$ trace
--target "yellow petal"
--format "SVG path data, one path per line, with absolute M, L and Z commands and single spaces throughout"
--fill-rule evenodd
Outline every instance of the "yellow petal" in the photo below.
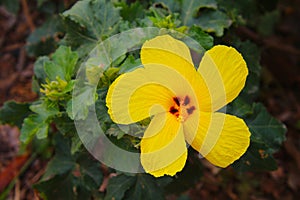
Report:
M 141 162 L 143 167 L 146 172 L 151 174 L 156 177 L 159 177 L 165 175 L 170 175 L 172 176 L 183 169 L 187 158 L 187 151 L 183 133 L 182 125 L 177 121 L 176 117 L 168 113 L 160 113 L 162 114 L 155 115 L 145 133 L 143 138 L 141 142 Z
M 109 108 L 108 112 L 114 122 L 122 124 L 128 124 L 139 121 L 148 117 L 151 115 L 156 114 L 161 112 L 165 112 L 171 107 L 172 99 L 175 95 L 168 89 L 162 85 L 153 82 L 149 79 L 145 70 L 141 68 L 129 73 L 124 74 L 118 77 L 109 88 L 106 99 L 107 107 Z
M 198 126 L 193 120 L 188 121 L 184 125 L 184 130 L 186 137 L 188 141 L 194 149 L 198 151 L 199 153 L 213 164 L 220 167 L 226 167 L 242 156 L 246 151 L 249 145 L 250 141 L 250 134 L 249 130 L 247 126 L 243 120 L 234 116 L 221 113 L 201 113 L 199 122 Z M 197 134 L 195 134 L 194 130 L 197 130 Z
M 193 64 L 189 49 L 184 43 L 168 35 L 161 35 L 163 36 L 158 36 L 144 43 L 141 50 L 141 60 L 143 64 L 154 63 L 158 63 L 162 64 L 169 65 L 169 64 L 175 68 L 177 68 L 182 71 L 183 66 L 186 68 L 189 68 L 194 69 Z M 171 57 L 165 57 L 165 55 L 160 55 L 160 53 L 168 54 Z M 180 64 L 185 64 L 182 66 L 180 66 Z M 177 62 L 174 61 L 179 61 Z
M 168 35 L 161 35 L 163 36 L 158 36 L 144 43 L 141 50 L 141 61 L 145 68 L 150 68 L 156 65 L 165 66 L 170 68 L 176 71 L 188 82 L 189 86 L 189 90 L 186 90 L 186 87 L 182 86 L 182 91 L 186 93 L 186 94 L 193 93 L 198 101 L 200 109 L 204 111 L 211 111 L 211 98 L 210 93 L 203 79 L 199 73 L 195 73 L 196 71 L 195 67 L 194 67 L 189 49 L 184 43 Z M 181 84 L 180 81 L 177 81 L 177 85 Z M 179 95 L 185 95 L 180 93 L 175 93 Z M 176 76 L 174 79 L 176 80 Z
M 207 51 L 204 55 L 201 61 L 199 66 L 198 71 L 202 76 L 209 89 L 209 91 L 212 97 L 212 111 L 215 111 L 221 108 L 236 98 L 244 86 L 248 74 L 248 70 L 245 62 L 241 54 L 233 48 L 221 45 L 218 45 Z
M 122 75 L 117 78 L 110 87 L 107 94 L 106 101 L 107 107 L 109 108 L 108 112 L 114 122 L 122 124 L 127 124 L 142 120 L 142 119 L 161 112 L 169 111 L 170 107 L 174 104 L 173 97 L 182 97 L 189 96 L 194 106 L 198 108 L 197 100 L 200 98 L 195 96 L 199 93 L 202 94 L 202 91 L 195 91 L 196 84 L 192 85 L 189 80 L 188 80 L 177 71 L 170 67 L 157 64 L 151 64 L 151 66 L 146 65 L 144 68 L 140 68 L 128 73 Z M 195 76 L 200 76 L 194 69 L 193 74 Z

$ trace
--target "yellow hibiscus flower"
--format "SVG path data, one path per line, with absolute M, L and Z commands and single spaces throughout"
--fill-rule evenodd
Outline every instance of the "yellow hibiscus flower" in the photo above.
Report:
M 146 118 L 153 117 L 141 141 L 141 163 L 145 171 L 157 177 L 165 175 L 174 175 L 183 169 L 187 158 L 187 144 L 189 144 L 211 163 L 220 167 L 226 167 L 238 159 L 244 154 L 249 145 L 250 139 L 250 133 L 247 126 L 243 120 L 234 116 L 222 113 L 217 111 L 236 98 L 244 86 L 248 72 L 247 66 L 241 55 L 234 48 L 220 45 L 214 47 L 205 53 L 197 71 L 194 66 L 189 48 L 182 42 L 168 35 L 162 35 L 145 42 L 141 50 L 141 61 L 144 67 L 121 75 L 113 82 L 108 91 L 106 101 L 110 117 L 115 123 L 126 124 L 137 122 Z

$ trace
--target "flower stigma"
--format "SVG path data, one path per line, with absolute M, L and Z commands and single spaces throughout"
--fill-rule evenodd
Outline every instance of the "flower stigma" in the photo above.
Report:
M 190 97 L 189 96 L 185 96 L 184 98 L 177 97 L 173 97 L 174 105 L 170 107 L 169 112 L 175 116 L 179 122 L 185 122 L 189 115 L 191 115 L 194 111 L 196 109 L 194 105 L 191 105 Z

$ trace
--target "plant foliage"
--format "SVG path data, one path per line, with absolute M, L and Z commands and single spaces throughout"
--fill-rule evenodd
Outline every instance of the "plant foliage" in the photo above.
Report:
M 105 104 L 105 96 L 110 83 L 121 74 L 129 71 L 139 66 L 140 62 L 137 52 L 133 51 L 117 59 L 103 71 L 93 64 L 93 59 L 86 62 L 88 53 L 107 38 L 123 31 L 138 27 L 157 27 L 162 31 L 169 29 L 186 34 L 202 45 L 203 49 L 210 49 L 215 43 L 222 43 L 223 36 L 227 33 L 235 34 L 231 31 L 238 25 L 246 25 L 254 28 L 263 35 L 270 34 L 278 16 L 273 5 L 262 5 L 259 1 L 191 0 L 160 0 L 127 2 L 123 0 L 110 1 L 106 0 L 81 0 L 74 3 L 72 7 L 47 17 L 45 23 L 34 31 L 28 38 L 27 51 L 29 55 L 38 57 L 34 66 L 34 90 L 39 93 L 40 97 L 37 101 L 29 103 L 6 102 L 0 111 L 0 122 L 18 126 L 21 130 L 21 141 L 28 146 L 35 140 L 47 140 L 48 145 L 46 149 L 54 149 L 53 154 L 43 177 L 34 187 L 44 199 L 50 199 L 150 199 L 164 199 L 165 194 L 171 192 L 179 193 L 185 191 L 174 191 L 174 188 L 188 189 L 187 185 L 193 184 L 201 178 L 202 166 L 199 157 L 191 151 L 187 167 L 176 177 L 163 177 L 158 179 L 146 174 L 128 174 L 115 171 L 109 167 L 108 171 L 118 174 L 110 179 L 105 192 L 99 192 L 99 187 L 103 184 L 104 176 L 100 163 L 93 158 L 89 154 L 82 146 L 82 142 L 77 134 L 73 119 L 82 120 L 87 119 L 90 108 L 96 103 L 98 117 L 102 119 L 99 124 L 107 133 L 109 138 L 119 146 L 134 151 L 138 151 L 139 140 L 126 133 L 125 129 L 137 135 L 142 133 L 143 129 L 138 129 L 134 127 L 127 127 L 121 130 L 109 118 Z M 245 154 L 231 166 L 238 172 L 272 170 L 276 169 L 276 162 L 273 155 L 280 147 L 285 138 L 286 127 L 270 115 L 263 105 L 255 102 L 259 94 L 259 87 L 261 68 L 259 63 L 260 51 L 254 44 L 248 41 L 241 41 L 235 36 L 230 35 L 232 39 L 229 44 L 236 47 L 243 55 L 247 63 L 249 70 L 246 86 L 238 98 L 227 107 L 227 112 L 243 118 L 251 130 L 251 145 Z M 87 78 L 81 83 L 82 89 L 73 93 L 77 70 L 83 63 L 88 63 L 89 67 L 86 73 Z M 9 11 L 16 13 L 19 8 L 17 1 L 2 1 Z M 37 2 L 40 10 L 49 1 L 42 0 Z M 129 45 L 124 37 L 123 46 Z M 118 49 L 111 49 L 112 53 Z M 92 86 L 96 83 L 97 87 Z M 266 24 L 270 25 L 264 28 Z

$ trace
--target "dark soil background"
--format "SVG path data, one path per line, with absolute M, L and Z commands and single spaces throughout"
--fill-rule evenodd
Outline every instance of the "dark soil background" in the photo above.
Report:
M 300 0 L 281 1 L 278 8 L 281 14 L 281 18 L 272 36 L 266 38 L 262 37 L 255 32 L 245 27 L 238 28 L 236 31 L 241 38 L 251 40 L 262 48 L 262 57 L 261 62 L 263 69 L 260 100 L 267 106 L 270 113 L 285 124 L 288 128 L 287 139 L 281 149 L 275 156 L 279 166 L 276 171 L 268 172 L 254 172 L 243 174 L 236 174 L 232 169 L 220 170 L 203 161 L 205 166 L 204 177 L 197 185 L 193 186 L 185 194 L 193 199 L 257 199 L 261 200 L 268 199 L 300 199 L 300 20 Z M 6 100 L 14 100 L 20 102 L 30 102 L 36 99 L 38 95 L 31 91 L 34 58 L 30 58 L 27 54 L 25 48 L 27 36 L 43 21 L 40 15 L 35 9 L 35 5 L 28 5 L 25 0 L 21 0 L 21 8 L 17 16 L 8 13 L 4 8 L 0 6 L 0 108 Z M 18 128 L 0 124 L 0 194 L 3 190 L 6 183 L 10 181 L 13 176 L 19 172 L 28 156 L 18 156 L 19 142 L 19 132 Z M 8 199 L 39 199 L 31 186 L 40 179 L 46 165 L 46 161 L 35 159 L 30 166 L 17 180 L 9 195 Z M 176 199 L 171 194 L 167 199 Z

